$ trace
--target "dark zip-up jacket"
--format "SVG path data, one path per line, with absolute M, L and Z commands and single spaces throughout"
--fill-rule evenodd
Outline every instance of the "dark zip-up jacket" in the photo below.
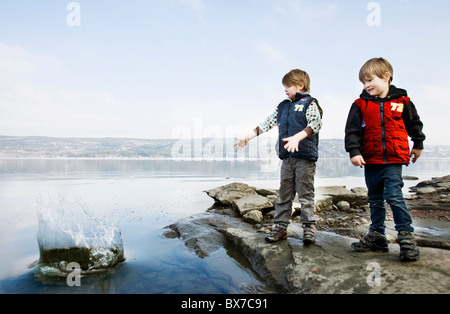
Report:
M 387 97 L 382 99 L 370 95 L 364 90 L 360 96 L 352 105 L 350 109 L 345 129 L 345 149 L 349 153 L 351 158 L 357 155 L 362 155 L 367 164 L 410 164 L 410 153 L 408 135 L 414 143 L 413 148 L 418 149 L 423 149 L 423 142 L 425 139 L 425 135 L 422 131 L 423 125 L 415 107 L 408 96 L 406 90 L 401 89 L 391 85 Z

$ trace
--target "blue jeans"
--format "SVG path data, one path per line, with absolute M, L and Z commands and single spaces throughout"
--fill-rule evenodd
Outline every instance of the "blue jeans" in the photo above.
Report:
M 402 165 L 398 164 L 378 165 L 365 165 L 365 179 L 368 190 L 368 195 L 370 207 L 371 223 L 370 228 L 385 235 L 385 224 L 386 212 L 384 200 L 389 204 L 392 210 L 396 231 L 407 231 L 414 232 L 412 225 L 412 218 L 405 202 L 403 195 L 402 189 L 404 185 L 402 177 Z

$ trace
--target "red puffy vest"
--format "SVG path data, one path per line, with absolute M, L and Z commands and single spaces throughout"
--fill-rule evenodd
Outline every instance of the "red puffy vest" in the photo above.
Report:
M 361 150 L 362 155 L 367 164 L 410 164 L 408 135 L 402 117 L 403 111 L 410 101 L 409 97 L 405 96 L 384 101 L 375 100 L 357 99 L 355 103 L 361 109 L 362 115 L 362 126 L 364 130 L 364 138 Z

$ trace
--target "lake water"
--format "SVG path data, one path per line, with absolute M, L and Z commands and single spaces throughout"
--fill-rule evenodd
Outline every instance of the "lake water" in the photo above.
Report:
M 181 240 L 163 237 L 164 227 L 191 215 L 204 212 L 215 203 L 202 191 L 237 181 L 264 188 L 278 188 L 279 174 L 279 162 L 243 160 L 217 161 L 135 160 L 61 159 L 0 159 L 0 293 L 149 293 L 153 294 L 202 293 L 273 293 L 248 266 L 245 259 L 231 247 L 225 247 L 204 258 L 198 257 L 185 246 Z M 105 271 L 81 276 L 81 285 L 69 285 L 66 277 L 43 272 L 36 263 L 39 259 L 38 232 L 38 212 L 66 212 L 77 209 L 100 218 L 102 224 L 112 223 L 120 229 L 125 261 Z M 364 186 L 363 169 L 353 167 L 347 159 L 321 159 L 317 165 L 316 186 L 333 185 L 344 185 L 348 188 Z M 420 180 L 450 174 L 450 160 L 422 160 L 416 164 L 404 168 L 404 175 L 418 176 Z M 405 181 L 405 193 L 409 186 L 415 185 L 419 181 Z M 51 237 L 51 230 L 46 230 L 47 234 L 39 237 Z

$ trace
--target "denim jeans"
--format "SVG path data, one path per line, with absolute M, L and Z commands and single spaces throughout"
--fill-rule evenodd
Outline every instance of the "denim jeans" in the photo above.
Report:
M 385 224 L 386 212 L 384 200 L 389 204 L 392 210 L 396 231 L 407 231 L 414 232 L 412 225 L 412 218 L 405 202 L 403 195 L 402 189 L 404 185 L 402 177 L 402 165 L 398 164 L 378 165 L 365 165 L 365 179 L 368 190 L 368 196 L 370 206 L 371 222 L 370 228 L 385 235 Z

